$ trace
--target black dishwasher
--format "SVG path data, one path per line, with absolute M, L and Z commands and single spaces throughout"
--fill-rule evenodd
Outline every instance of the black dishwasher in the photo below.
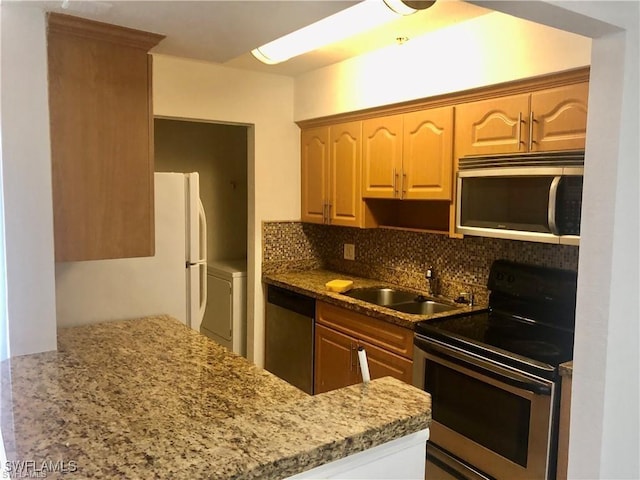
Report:
M 313 394 L 314 340 L 315 300 L 311 298 L 292 291 L 271 285 L 267 285 L 267 297 L 265 331 L 265 369 L 309 394 Z

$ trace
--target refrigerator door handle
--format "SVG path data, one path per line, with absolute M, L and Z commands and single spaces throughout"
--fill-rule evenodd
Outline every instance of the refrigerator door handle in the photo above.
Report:
M 200 274 L 200 300 L 198 312 L 198 324 L 202 322 L 207 304 L 207 292 L 208 294 L 207 283 L 208 276 L 207 267 L 207 225 L 205 212 L 201 199 L 198 202 L 199 230 L 200 254 L 201 255 Z
M 200 258 L 197 260 L 207 262 L 207 224 L 205 211 L 201 200 L 199 198 L 198 203 L 198 212 L 199 234 L 199 252 Z
M 200 278 L 200 302 L 198 312 L 198 323 L 200 326 L 203 320 L 207 303 L 208 286 L 207 285 L 208 276 L 207 267 L 207 263 L 199 264 Z
M 188 277 L 187 292 L 188 311 L 187 316 L 188 320 L 187 325 L 199 332 L 204 315 L 204 311 L 206 306 L 207 296 L 207 267 L 206 262 L 193 263 L 188 265 L 187 273 Z

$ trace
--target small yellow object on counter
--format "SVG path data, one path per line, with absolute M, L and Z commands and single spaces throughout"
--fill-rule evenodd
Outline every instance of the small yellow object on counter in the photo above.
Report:
M 351 289 L 353 285 L 353 280 L 343 280 L 335 279 L 337 280 L 332 280 L 326 283 L 325 286 L 329 291 L 334 292 L 340 293 L 345 292 Z

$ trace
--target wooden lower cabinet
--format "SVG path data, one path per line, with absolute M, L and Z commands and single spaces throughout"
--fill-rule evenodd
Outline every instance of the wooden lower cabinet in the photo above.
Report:
M 354 357 L 354 347 L 357 348 L 353 338 L 321 325 L 316 325 L 315 338 L 314 393 L 321 393 L 351 385 L 358 382 L 356 373 L 353 367 Z M 357 363 L 357 354 L 355 359 Z
M 377 347 L 370 345 L 365 342 L 359 341 L 358 347 L 362 346 L 366 350 L 371 378 L 381 378 L 387 376 L 391 376 L 399 379 L 410 385 L 412 382 L 413 361 L 394 354 Z M 359 375 L 360 374 L 359 365 L 355 365 Z M 358 381 L 362 381 L 360 375 Z
M 359 347 L 363 347 L 367 354 L 371 379 L 392 376 L 410 384 L 412 380 L 412 346 L 413 331 L 318 301 L 316 313 L 314 385 L 314 393 L 321 393 L 361 382 L 362 380 L 357 352 Z M 392 353 L 389 348 L 394 350 L 403 354 Z

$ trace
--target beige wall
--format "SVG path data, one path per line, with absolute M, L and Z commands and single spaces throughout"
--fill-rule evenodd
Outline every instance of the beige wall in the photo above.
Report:
M 571 478 L 638 478 L 638 290 L 638 88 L 638 2 L 513 2 L 495 1 L 494 8 L 521 8 L 520 15 L 596 37 L 593 52 L 589 126 L 598 132 L 589 138 L 585 189 L 589 194 L 583 226 L 588 233 L 581 247 L 579 289 L 579 338 L 577 343 L 569 467 Z M 20 351 L 12 350 L 11 355 L 55 348 L 55 318 L 51 200 L 50 194 L 46 92 L 44 14 L 35 8 L 4 5 L 0 6 L 2 21 L 2 160 L 7 260 L 7 286 L 10 338 L 21 346 Z M 156 57 L 156 114 L 254 124 L 250 138 L 249 203 L 250 207 L 249 239 L 259 238 L 260 219 L 298 219 L 299 211 L 298 134 L 293 123 L 293 80 L 255 74 L 184 60 Z M 260 248 L 258 240 L 249 251 L 252 277 L 249 294 L 254 300 L 249 313 L 252 323 L 263 307 L 259 276 Z M 310 103 L 311 89 L 303 89 L 296 118 L 327 114 L 327 109 L 318 107 L 324 102 L 337 103 L 318 92 L 319 98 Z M 254 335 L 250 340 L 250 351 L 258 358 L 262 324 L 257 320 Z M 624 27 L 621 33 L 599 28 L 598 19 Z M 346 101 L 352 102 L 353 90 L 346 89 Z M 609 219 L 608 228 L 601 227 L 604 219 Z M 604 352 L 591 362 L 594 352 Z M 603 189 L 600 185 L 600 177 L 607 180 Z M 281 174 L 291 168 L 291 176 Z M 6 81 L 8 70 L 13 80 Z M 14 45 L 9 55 L 7 45 Z
M 4 217 L 6 241 L 6 295 L 9 329 L 10 352 L 12 356 L 56 349 L 56 326 L 54 284 L 53 223 L 51 192 L 51 168 L 48 111 L 45 24 L 44 14 L 38 9 L 3 5 L 0 8 L 2 27 L 1 50 L 2 70 L 2 185 L 4 200 Z
M 244 126 L 168 119 L 156 119 L 154 123 L 155 147 L 155 170 L 159 172 L 198 172 L 200 181 L 200 194 L 207 220 L 207 257 L 208 261 L 247 258 L 247 133 L 248 127 Z
M 258 364 L 262 364 L 264 343 L 264 304 L 261 277 L 261 221 L 266 220 L 299 219 L 300 211 L 299 131 L 293 120 L 293 82 L 291 78 L 232 69 L 207 63 L 154 54 L 154 114 L 163 117 L 183 118 L 249 125 L 248 210 L 248 356 Z
M 405 44 L 391 47 L 323 68 L 296 78 L 295 103 L 295 119 L 300 120 L 314 118 L 421 98 L 586 66 L 590 64 L 590 39 L 515 18 L 498 12 L 494 12 L 411 40 Z

